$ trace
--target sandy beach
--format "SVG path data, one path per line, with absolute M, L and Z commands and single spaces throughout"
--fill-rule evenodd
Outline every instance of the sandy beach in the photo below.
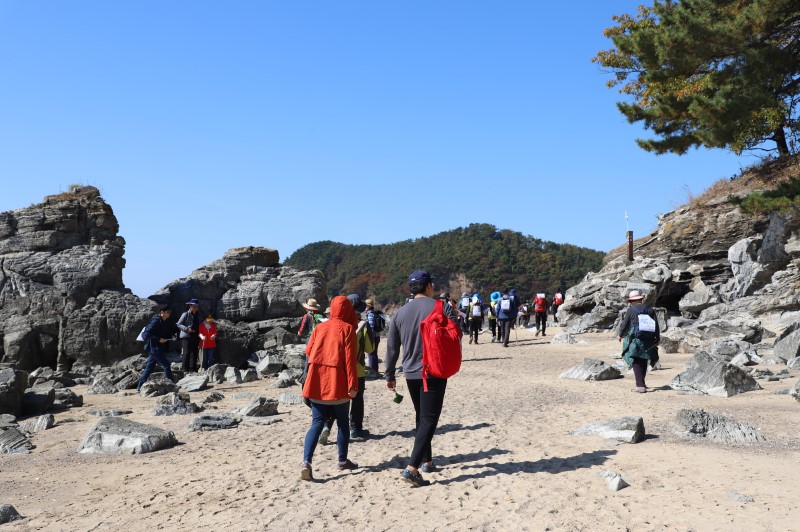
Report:
M 522 329 L 507 349 L 489 341 L 485 330 L 478 345 L 465 344 L 462 371 L 449 381 L 442 418 L 432 445 L 439 472 L 426 475 L 432 486 L 413 489 L 398 476 L 411 450 L 414 423 L 413 406 L 408 398 L 396 405 L 382 381 L 367 381 L 365 426 L 373 435 L 368 441 L 351 443 L 349 457 L 362 467 L 353 472 L 337 472 L 335 445 L 318 446 L 314 459 L 315 482 L 300 481 L 303 438 L 310 423 L 310 410 L 303 405 L 280 407 L 279 422 L 266 426 L 243 424 L 232 430 L 189 432 L 193 415 L 162 417 L 153 416 L 154 397 L 85 394 L 86 386 L 73 388 L 84 396 L 85 406 L 56 414 L 56 426 L 31 438 L 36 447 L 29 455 L 0 456 L 0 503 L 10 503 L 26 518 L 3 526 L 3 530 L 358 530 L 800 530 L 800 450 L 797 423 L 800 404 L 777 391 L 793 386 L 799 375 L 779 382 L 760 382 L 764 389 L 728 398 L 678 394 L 667 386 L 691 355 L 662 353 L 662 370 L 648 374 L 649 394 L 632 394 L 633 376 L 602 382 L 563 381 L 558 375 L 587 357 L 607 360 L 620 346 L 608 333 L 577 335 L 582 344 L 551 345 L 548 341 L 560 330 L 553 326 L 544 339 Z M 85 414 L 91 409 L 132 409 L 128 418 L 172 430 L 180 443 L 173 448 L 143 455 L 80 455 L 75 448 L 100 418 Z M 760 445 L 734 446 L 686 439 L 672 431 L 677 410 L 700 407 L 759 428 L 768 441 Z M 639 444 L 615 444 L 596 436 L 572 436 L 567 433 L 588 424 L 628 415 L 643 416 L 647 437 Z M 285 390 L 270 388 L 274 378 L 247 384 L 222 384 L 190 395 L 197 405 L 213 390 L 226 395 L 211 412 L 227 412 L 261 396 L 275 399 L 284 391 L 300 392 L 298 386 Z M 613 493 L 599 474 L 606 470 L 620 473 L 631 486 Z M 752 497 L 753 502 L 737 502 L 731 493 Z

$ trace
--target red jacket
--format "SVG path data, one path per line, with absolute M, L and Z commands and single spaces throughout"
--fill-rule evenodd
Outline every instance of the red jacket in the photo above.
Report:
M 213 322 L 209 324 L 210 323 L 203 321 L 198 328 L 198 335 L 204 335 L 206 340 L 200 339 L 199 347 L 202 349 L 213 348 L 217 346 L 216 340 L 217 330 L 217 324 Z
M 534 307 L 534 312 L 547 312 L 547 306 L 548 306 L 546 298 L 541 298 L 537 296 L 533 299 Z
M 302 394 L 307 399 L 320 401 L 336 401 L 350 398 L 348 394 L 349 389 L 358 390 L 357 363 L 357 345 L 356 330 L 357 318 L 351 302 L 345 296 L 336 296 L 331 302 L 331 312 L 330 319 L 316 326 L 313 331 L 305 350 L 308 360 L 308 371 Z

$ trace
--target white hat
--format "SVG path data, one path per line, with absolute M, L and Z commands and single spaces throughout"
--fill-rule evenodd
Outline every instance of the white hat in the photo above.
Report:
M 629 301 L 638 301 L 643 300 L 645 296 L 640 293 L 641 292 L 637 290 L 633 290 L 629 293 L 628 300 Z

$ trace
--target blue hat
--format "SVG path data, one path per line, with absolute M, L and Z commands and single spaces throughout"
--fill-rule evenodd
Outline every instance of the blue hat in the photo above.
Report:
M 424 270 L 417 270 L 410 275 L 408 279 L 408 285 L 419 284 L 425 286 L 432 281 L 430 274 Z
M 195 298 L 192 299 L 186 302 L 186 305 L 199 305 L 199 301 Z
M 498 291 L 496 291 L 492 293 L 490 297 L 491 299 L 491 301 L 495 302 L 499 300 L 502 296 L 502 294 Z

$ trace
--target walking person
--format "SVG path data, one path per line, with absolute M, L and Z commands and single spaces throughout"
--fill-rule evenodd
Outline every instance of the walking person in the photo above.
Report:
M 470 324 L 470 337 L 469 344 L 473 343 L 478 344 L 478 335 L 483 323 L 484 312 L 483 305 L 477 294 L 473 296 L 473 298 L 469 308 Z
M 501 332 L 503 347 L 508 347 L 511 329 L 517 314 L 517 304 L 516 297 L 512 296 L 508 288 L 503 290 L 501 298 L 497 302 L 496 307 L 498 322 Z
M 217 325 L 212 314 L 208 314 L 205 318 L 204 322 L 200 325 L 199 329 L 200 349 L 202 353 L 201 367 L 205 370 L 216 363 L 215 358 L 217 345 L 216 341 L 217 337 Z
M 367 367 L 374 372 L 378 372 L 378 348 L 380 341 L 380 334 L 385 329 L 386 323 L 383 313 L 375 308 L 375 304 L 373 299 L 369 298 L 365 300 L 366 306 L 366 316 L 367 322 L 372 332 L 373 347 L 372 351 L 367 352 Z
M 553 296 L 553 300 L 551 306 L 552 314 L 554 319 L 554 323 L 558 324 L 557 312 L 559 307 L 563 304 L 564 299 L 562 294 L 560 290 L 557 290 Z
M 312 412 L 312 423 L 305 437 L 301 475 L 301 480 L 313 480 L 312 465 L 313 455 L 326 420 L 330 415 L 337 420 L 338 430 L 337 442 L 338 454 L 338 470 L 343 471 L 357 469 L 357 465 L 348 459 L 348 451 L 350 436 L 348 429 L 349 402 L 358 392 L 356 323 L 357 319 L 352 304 L 345 296 L 335 296 L 331 302 L 331 315 L 330 319 L 318 325 L 312 333 L 305 350 L 307 357 L 307 373 L 302 392 L 303 397 L 309 400 Z
M 631 391 L 644 394 L 647 390 L 645 380 L 648 363 L 653 368 L 659 359 L 657 347 L 660 341 L 660 329 L 655 312 L 650 306 L 644 304 L 644 296 L 637 290 L 632 290 L 628 297 L 629 307 L 624 316 L 618 332 L 618 341 L 625 339 L 623 346 L 623 358 L 628 365 L 632 366 L 637 386 Z
M 181 330 L 180 335 L 182 350 L 182 368 L 184 372 L 197 372 L 198 365 L 199 343 L 199 329 L 202 319 L 199 310 L 199 301 L 196 299 L 192 299 L 186 303 L 190 308 L 182 314 L 177 323 L 177 327 Z
M 545 293 L 537 293 L 533 302 L 535 317 L 536 331 L 535 336 L 538 336 L 541 331 L 542 336 L 546 336 L 548 302 Z
M 528 304 L 523 302 L 519 307 L 519 309 L 517 325 L 527 328 L 529 321 L 529 309 Z
M 469 331 L 469 316 L 470 300 L 469 296 L 467 292 L 462 292 L 461 297 L 456 307 L 459 313 L 458 316 L 460 326 L 463 333 L 467 334 Z
M 394 314 L 388 328 L 385 377 L 387 382 L 387 388 L 392 391 L 396 390 L 395 368 L 402 345 L 403 353 L 402 366 L 404 370 L 408 391 L 414 405 L 416 429 L 413 449 L 407 466 L 401 474 L 402 478 L 414 486 L 427 486 L 431 482 L 423 479 L 421 472 L 433 472 L 437 470 L 433 462 L 431 444 L 442 410 L 447 380 L 427 375 L 427 391 L 423 390 L 422 367 L 422 339 L 420 331 L 420 323 L 434 310 L 435 302 L 432 298 L 434 290 L 430 274 L 422 269 L 411 274 L 408 279 L 408 286 L 414 298 Z M 456 323 L 456 316 L 452 306 L 444 304 L 444 311 L 448 318 Z
M 301 305 L 306 311 L 301 321 L 297 334 L 300 338 L 309 337 L 317 324 L 321 321 L 322 317 L 319 313 L 320 307 L 316 300 L 313 298 L 309 298 L 306 303 L 302 303 Z
M 144 369 L 137 385 L 137 393 L 141 390 L 142 385 L 147 381 L 154 368 L 155 364 L 160 365 L 164 371 L 165 377 L 174 382 L 176 382 L 171 370 L 170 364 L 165 355 L 165 350 L 167 342 L 174 339 L 178 332 L 178 329 L 175 324 L 168 321 L 171 313 L 171 309 L 168 305 L 164 305 L 159 308 L 159 313 L 153 317 L 143 332 L 142 336 L 145 342 L 144 347 L 148 354 L 148 358 Z
M 488 309 L 490 330 L 492 337 L 491 342 L 501 341 L 501 331 L 497 321 L 497 313 L 496 304 L 502 295 L 499 291 L 495 291 L 490 296 L 490 301 Z

